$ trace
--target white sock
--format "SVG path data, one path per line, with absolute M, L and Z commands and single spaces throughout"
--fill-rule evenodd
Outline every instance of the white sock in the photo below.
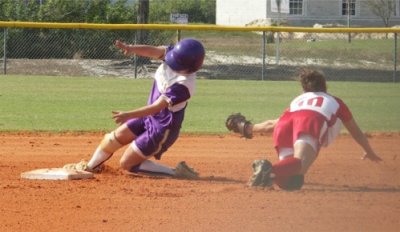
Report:
M 112 154 L 108 154 L 101 149 L 100 146 L 99 146 L 94 153 L 91 158 L 89 162 L 88 163 L 88 167 L 92 169 L 93 169 L 100 165 L 110 158 Z
M 131 171 L 134 172 L 141 172 L 149 174 L 162 175 L 166 175 L 171 176 L 175 175 L 175 173 L 174 169 L 168 166 L 158 163 L 149 160 L 144 160 L 140 165 L 133 167 L 132 167 Z

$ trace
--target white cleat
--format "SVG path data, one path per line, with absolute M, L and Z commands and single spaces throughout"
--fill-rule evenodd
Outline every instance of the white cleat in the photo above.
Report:
M 88 162 L 84 160 L 81 160 L 81 161 L 77 163 L 73 163 L 67 164 L 63 166 L 63 169 L 69 170 L 84 171 L 90 172 L 93 173 L 100 173 L 103 171 L 104 167 L 104 165 L 100 165 L 100 166 L 93 169 L 92 170 L 89 166 L 88 168 Z

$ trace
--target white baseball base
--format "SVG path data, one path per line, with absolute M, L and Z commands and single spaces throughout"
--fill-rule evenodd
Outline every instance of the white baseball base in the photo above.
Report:
M 38 169 L 26 172 L 21 173 L 21 178 L 25 179 L 44 180 L 74 180 L 87 179 L 94 178 L 94 174 L 90 172 L 85 171 L 69 170 L 61 168 L 46 168 L 44 169 Z

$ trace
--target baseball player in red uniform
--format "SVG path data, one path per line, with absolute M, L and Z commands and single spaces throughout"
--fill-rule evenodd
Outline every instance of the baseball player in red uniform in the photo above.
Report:
M 274 146 L 278 154 L 279 161 L 273 164 L 265 160 L 258 160 L 253 163 L 254 174 L 251 179 L 249 184 L 252 186 L 271 186 L 274 182 L 283 189 L 290 190 L 300 189 L 304 182 L 304 175 L 317 157 L 321 147 L 327 146 L 332 143 L 339 133 L 342 125 L 347 129 L 355 141 L 361 146 L 364 151 L 363 159 L 367 159 L 377 162 L 382 160 L 371 147 L 366 137 L 357 124 L 351 112 L 345 103 L 340 99 L 327 93 L 326 81 L 322 73 L 311 69 L 303 69 L 298 76 L 303 89 L 303 93 L 291 101 L 290 105 L 278 119 L 265 121 L 254 125 L 248 122 L 241 124 L 246 125 L 243 129 L 244 133 L 251 136 L 257 133 L 273 133 Z

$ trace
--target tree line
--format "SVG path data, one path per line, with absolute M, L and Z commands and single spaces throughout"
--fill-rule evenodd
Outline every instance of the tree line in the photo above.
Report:
M 120 30 L 116 31 L 104 30 L 55 29 L 10 28 L 7 34 L 7 57 L 14 58 L 72 58 L 78 54 L 81 58 L 114 58 L 118 53 L 110 46 L 116 38 L 134 42 L 136 30 Z M 103 23 L 112 24 L 137 23 L 139 15 L 138 9 L 140 0 L 131 1 L 127 0 L 0 0 L 0 21 L 58 22 L 69 23 Z M 170 23 L 170 13 L 181 13 L 188 14 L 189 23 L 215 24 L 215 0 L 149 0 L 148 23 Z M 161 43 L 174 39 L 174 32 L 168 31 L 147 31 L 148 42 Z

